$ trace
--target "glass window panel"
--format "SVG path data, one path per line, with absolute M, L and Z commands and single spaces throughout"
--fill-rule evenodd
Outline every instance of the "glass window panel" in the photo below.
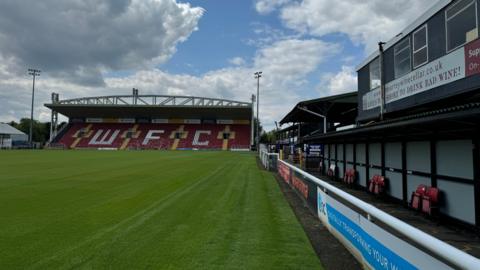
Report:
M 380 78 L 380 67 L 379 58 L 377 58 L 371 62 L 369 66 L 370 72 L 370 89 L 374 89 L 380 86 L 381 83 Z
M 396 45 L 394 49 L 394 60 L 395 74 L 395 78 L 398 78 L 406 74 L 406 73 L 410 72 L 411 68 L 410 59 L 411 59 L 410 40 L 411 39 L 407 38 Z
M 426 27 L 423 27 L 423 28 L 419 30 L 414 34 L 413 45 L 413 50 L 416 51 L 425 46 L 426 46 L 427 39 L 426 36 L 427 34 Z
M 410 72 L 410 59 L 406 59 L 406 60 L 396 63 L 395 68 L 396 79 Z
M 449 18 L 447 22 L 447 51 L 452 50 L 466 43 L 466 34 L 477 27 L 476 16 L 476 12 L 475 5 L 471 5 L 466 9 L 462 11 L 453 17 Z
M 407 50 L 404 50 L 399 53 L 395 56 L 395 61 L 401 62 L 410 58 L 410 50 L 406 49 Z
M 414 53 L 413 62 L 414 67 L 416 67 L 427 62 L 428 58 L 428 54 L 427 52 L 428 48 L 426 47 L 424 47 L 424 48 Z
M 394 51 L 396 55 L 398 53 L 410 46 L 410 40 L 411 39 L 407 38 L 396 45 Z
M 473 2 L 472 0 L 460 0 L 462 1 L 458 1 L 447 10 L 447 20 L 469 5 L 470 4 L 474 3 Z

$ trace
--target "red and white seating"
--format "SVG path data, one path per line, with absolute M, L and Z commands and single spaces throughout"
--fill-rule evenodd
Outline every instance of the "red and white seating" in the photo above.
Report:
M 439 192 L 438 188 L 432 187 L 428 187 L 425 193 L 422 198 L 422 212 L 430 216 L 434 214 L 434 209 L 435 211 L 438 207 Z
M 336 175 L 336 170 L 337 168 L 335 164 L 331 164 L 327 172 L 327 175 L 330 177 L 335 177 Z
M 230 125 L 222 124 L 136 124 L 114 123 L 88 123 L 80 124 L 76 123 L 71 126 L 58 141 L 68 148 L 101 148 L 124 149 L 219 149 L 227 150 L 230 149 L 249 149 L 250 143 L 250 126 L 235 124 Z
M 368 189 L 369 191 L 370 192 L 376 195 L 380 195 L 383 194 L 385 188 L 386 182 L 385 184 L 385 179 L 383 176 L 379 175 L 374 175 L 372 179 L 370 180 Z
M 412 193 L 410 206 L 416 210 L 421 210 L 421 212 L 430 216 L 434 214 L 434 211 L 438 208 L 439 194 L 439 189 L 434 187 L 429 187 L 421 184 L 417 187 L 416 191 Z
M 411 196 L 411 202 L 410 204 L 412 208 L 416 210 L 420 210 L 421 208 L 422 198 L 424 195 L 428 187 L 422 184 L 417 187 L 416 191 L 413 192 Z
M 355 183 L 356 177 L 356 172 L 352 167 L 351 169 L 347 169 L 344 176 L 343 182 L 349 185 L 353 185 Z

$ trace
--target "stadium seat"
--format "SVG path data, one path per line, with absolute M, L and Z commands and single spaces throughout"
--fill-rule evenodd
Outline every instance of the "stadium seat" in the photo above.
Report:
M 58 142 L 69 148 L 84 148 L 141 149 L 213 149 L 222 150 L 235 149 L 249 149 L 250 145 L 250 125 L 238 124 L 224 125 L 226 124 L 176 124 L 132 123 L 76 123 L 71 125 L 65 133 L 59 138 Z
M 370 181 L 369 180 L 368 191 L 371 193 L 375 192 L 374 191 L 374 187 L 377 177 L 377 175 L 374 175 Z
M 438 202 L 439 192 L 438 188 L 432 187 L 428 187 L 422 197 L 422 206 L 421 208 L 423 213 L 427 214 L 430 216 L 433 214 L 436 209 L 438 209 Z
M 356 172 L 353 168 L 346 170 L 343 180 L 343 182 L 349 185 L 353 185 L 355 183 L 356 177 Z
M 375 195 L 379 195 L 383 194 L 385 188 L 386 182 L 385 184 L 385 179 L 383 176 L 379 175 L 374 175 L 370 181 L 368 190 L 370 191 L 368 192 L 375 194 Z
M 410 205 L 413 209 L 418 210 L 420 210 L 423 197 L 428 187 L 422 184 L 417 187 L 416 191 L 412 192 Z
M 330 177 L 335 177 L 336 175 L 336 170 L 337 168 L 335 164 L 331 164 L 327 172 L 327 175 Z

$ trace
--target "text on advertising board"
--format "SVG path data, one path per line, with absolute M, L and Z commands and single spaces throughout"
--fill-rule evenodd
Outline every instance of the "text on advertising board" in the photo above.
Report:
M 387 104 L 440 86 L 480 73 L 480 38 L 453 52 L 427 64 L 397 79 L 385 84 L 385 103 Z M 381 98 L 380 87 L 363 95 L 362 100 L 362 106 L 363 110 L 369 110 L 380 106 L 381 102 Z

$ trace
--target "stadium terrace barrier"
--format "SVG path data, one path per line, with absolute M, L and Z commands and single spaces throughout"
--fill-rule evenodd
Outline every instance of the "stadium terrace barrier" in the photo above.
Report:
M 282 160 L 272 160 L 279 155 L 262 152 L 260 157 L 265 168 L 270 169 L 276 167 L 278 173 L 284 181 L 302 197 L 306 200 L 310 207 L 315 210 L 319 219 L 352 253 L 356 257 L 368 267 L 374 269 L 480 269 L 480 260 L 426 233 L 384 212 L 377 208 L 306 172 Z M 408 242 L 402 239 L 408 239 Z
M 260 159 L 264 167 L 268 170 L 270 170 L 275 171 L 277 168 L 277 160 L 279 160 L 279 155 L 276 153 L 269 153 L 265 151 L 260 151 Z

